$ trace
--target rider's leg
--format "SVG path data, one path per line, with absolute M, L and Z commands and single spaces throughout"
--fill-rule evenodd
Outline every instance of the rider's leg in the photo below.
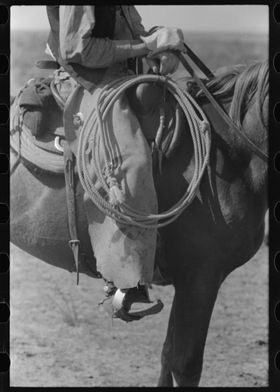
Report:
M 86 193 L 85 198 L 86 211 L 89 223 L 89 231 L 93 248 L 97 261 L 97 268 L 108 281 L 113 281 L 115 286 L 126 290 L 131 302 L 145 302 L 138 298 L 143 298 L 143 289 L 138 292 L 134 289 L 130 293 L 128 289 L 136 287 L 139 283 L 144 285 L 152 282 L 154 266 L 157 230 L 116 223 L 114 220 L 100 212 L 93 204 Z M 152 175 L 152 164 L 151 151 L 143 135 L 137 119 L 130 109 L 127 99 L 123 97 L 114 104 L 109 118 L 112 142 L 117 144 L 122 162 L 120 169 L 121 187 L 124 193 L 125 201 L 129 206 L 143 214 L 157 213 L 157 198 Z

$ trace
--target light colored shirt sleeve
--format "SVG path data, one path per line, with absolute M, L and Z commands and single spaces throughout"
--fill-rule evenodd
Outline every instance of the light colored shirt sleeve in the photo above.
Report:
M 104 68 L 113 64 L 114 63 L 122 61 L 132 57 L 132 52 L 130 42 L 129 40 L 117 41 L 106 38 L 105 39 L 92 37 L 92 31 L 95 25 L 94 6 L 60 6 L 60 30 L 59 35 L 61 55 L 64 61 L 80 64 L 90 68 Z

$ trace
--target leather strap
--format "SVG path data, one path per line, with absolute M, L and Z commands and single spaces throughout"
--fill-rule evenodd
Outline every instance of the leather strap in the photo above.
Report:
M 54 80 L 52 80 L 50 84 L 50 88 L 54 98 L 56 102 L 62 111 L 64 111 L 64 110 L 66 99 L 65 102 L 58 92 L 56 86 L 54 82 Z
M 216 99 L 209 91 L 202 81 L 198 77 L 193 69 L 189 64 L 183 55 L 179 52 L 177 52 L 177 55 L 185 69 L 189 72 L 203 92 L 208 99 L 226 123 L 228 124 L 230 128 L 234 129 L 237 134 L 245 141 L 249 149 L 260 158 L 265 162 L 268 163 L 268 155 L 265 153 L 246 136 L 245 132 L 237 126 L 229 116 L 225 110 L 222 104 L 219 103 Z
M 197 66 L 205 75 L 208 79 L 210 79 L 214 78 L 215 75 L 212 72 L 199 58 L 191 49 L 188 45 L 184 43 L 184 46 L 187 52 L 186 53 Z
M 140 58 L 131 58 L 127 60 L 127 61 L 129 68 L 133 70 L 137 76 L 138 75 L 143 74 L 143 66 L 142 59 Z M 130 32 L 133 39 L 133 40 L 137 39 L 130 23 L 127 18 L 122 6 L 120 6 L 120 11 L 123 18 Z
M 79 275 L 80 253 L 80 242 L 78 239 L 76 219 L 75 191 L 74 172 L 74 161 L 75 157 L 67 141 L 64 144 L 64 170 L 66 189 L 66 195 L 68 215 L 68 225 L 70 237 L 69 245 L 73 253 L 77 275 L 77 286 L 79 283 Z
M 41 61 L 37 61 L 36 64 L 37 68 L 42 69 L 58 69 L 60 68 L 60 64 L 56 61 L 48 60 L 39 60 Z

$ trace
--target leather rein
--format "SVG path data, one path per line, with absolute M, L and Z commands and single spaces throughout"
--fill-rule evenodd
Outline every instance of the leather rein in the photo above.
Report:
M 213 95 L 209 91 L 205 85 L 201 80 L 196 74 L 194 70 L 187 61 L 180 51 L 176 53 L 184 68 L 191 74 L 197 84 L 214 107 L 230 128 L 234 129 L 235 131 L 245 142 L 250 150 L 265 162 L 268 163 L 269 158 L 267 154 L 262 151 L 259 147 L 248 138 L 243 130 L 236 124 L 231 119 L 221 103 L 217 101 Z M 210 70 L 195 54 L 184 42 L 184 44 L 187 52 L 186 53 L 190 58 L 196 65 L 204 74 L 208 79 L 214 78 L 214 74 Z

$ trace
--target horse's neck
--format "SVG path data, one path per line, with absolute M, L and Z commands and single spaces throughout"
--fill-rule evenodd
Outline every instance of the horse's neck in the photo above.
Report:
M 268 115 L 267 112 L 268 110 L 267 99 L 264 104 L 264 110 L 262 114 L 265 124 L 260 121 L 260 113 L 258 113 L 259 109 L 256 103 L 253 104 L 248 111 L 245 116 L 242 126 L 247 137 L 262 151 L 267 154 L 268 146 L 267 119 Z M 243 142 L 241 147 L 244 152 L 246 148 L 249 159 L 250 178 L 252 186 L 255 191 L 260 191 L 267 186 L 267 181 L 268 163 L 258 157 L 255 153 L 250 151 L 247 145 Z
M 210 103 L 204 103 L 203 108 L 210 121 L 212 130 L 213 148 L 216 148 L 223 156 L 224 161 L 230 160 L 233 167 L 243 175 L 247 176 L 248 181 L 252 187 L 254 191 L 263 191 L 263 187 L 266 186 L 267 168 L 267 163 L 265 162 L 252 152 L 244 140 L 236 134 L 235 130 L 229 128 L 229 126 L 222 120 L 220 116 Z M 248 138 L 265 153 L 267 152 L 267 133 L 262 124 L 260 123 L 257 105 L 253 103 L 244 118 L 242 125 L 242 129 Z M 223 103 L 224 108 L 229 112 L 230 103 Z

